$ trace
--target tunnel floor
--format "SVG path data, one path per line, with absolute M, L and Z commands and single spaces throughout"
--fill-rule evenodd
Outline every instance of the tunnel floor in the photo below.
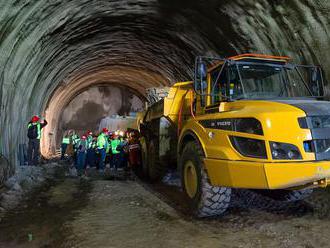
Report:
M 56 178 L 34 192 L 29 199 L 21 203 L 18 208 L 8 213 L 0 222 L 0 247 L 172 247 L 329 247 L 328 227 L 330 226 L 329 199 L 330 190 L 322 190 L 315 192 L 313 196 L 293 211 L 286 211 L 279 213 L 263 211 L 251 208 L 232 208 L 224 217 L 200 220 L 193 218 L 187 213 L 180 192 L 174 186 L 158 185 L 150 185 L 137 180 L 111 180 L 98 177 L 93 177 L 89 179 L 65 177 L 63 172 Z

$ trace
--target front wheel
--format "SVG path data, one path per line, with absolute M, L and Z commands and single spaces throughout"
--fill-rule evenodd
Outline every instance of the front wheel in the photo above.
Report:
M 158 144 L 156 140 L 151 140 L 148 146 L 148 163 L 147 161 L 149 179 L 153 182 L 156 182 L 161 180 L 164 175 L 164 170 L 165 172 L 164 166 L 161 164 L 159 156 L 159 151 Z
M 191 211 L 198 217 L 206 217 L 220 215 L 224 213 L 228 209 L 231 198 L 231 188 L 212 186 L 209 182 L 207 174 L 204 167 L 204 155 L 202 150 L 198 144 L 194 142 L 189 142 L 184 147 L 179 161 L 181 170 L 181 179 L 183 190 L 190 202 Z

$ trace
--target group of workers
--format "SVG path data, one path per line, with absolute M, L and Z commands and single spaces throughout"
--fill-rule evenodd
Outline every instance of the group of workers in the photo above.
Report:
M 96 167 L 102 174 L 107 166 L 111 170 L 124 170 L 128 169 L 135 170 L 141 165 L 141 159 L 139 141 L 139 136 L 138 132 L 134 130 L 125 132 L 119 131 L 110 132 L 106 127 L 98 135 L 94 135 L 91 131 L 88 131 L 79 137 L 74 131 L 67 132 L 63 137 L 61 148 L 61 159 L 72 158 L 75 165 L 79 173 L 81 174 L 91 167 Z
M 135 130 L 109 132 L 108 128 L 103 128 L 99 135 L 95 135 L 90 131 L 87 132 L 80 137 L 72 130 L 65 133 L 62 140 L 61 149 L 61 158 L 62 160 L 67 158 L 72 160 L 78 171 L 82 172 L 91 167 L 96 167 L 100 172 L 104 172 L 106 166 L 113 170 L 122 169 L 129 169 L 136 171 L 141 165 L 141 153 L 139 139 L 139 132 Z M 33 116 L 27 127 L 27 135 L 29 140 L 28 145 L 28 152 L 27 157 L 28 161 L 28 165 L 36 165 L 39 163 L 40 151 L 40 141 L 42 134 L 42 129 L 47 125 L 47 121 L 45 119 L 38 116 Z

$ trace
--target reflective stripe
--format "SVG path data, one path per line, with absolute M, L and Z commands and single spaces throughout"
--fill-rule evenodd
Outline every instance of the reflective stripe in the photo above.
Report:
M 88 136 L 87 139 L 87 148 L 90 149 L 93 147 L 93 137 L 92 136 Z
M 136 149 L 139 149 L 140 148 L 139 144 L 132 144 L 130 145 L 129 146 L 129 151 Z
M 72 144 L 75 145 L 80 141 L 80 140 L 79 136 L 75 134 L 76 135 L 72 135 L 71 140 L 72 138 Z
M 65 144 L 70 144 L 70 138 L 65 137 L 62 139 L 62 143 Z
M 42 135 L 41 129 L 41 125 L 39 122 L 37 125 L 38 132 L 38 136 L 37 139 L 41 139 L 41 133 Z

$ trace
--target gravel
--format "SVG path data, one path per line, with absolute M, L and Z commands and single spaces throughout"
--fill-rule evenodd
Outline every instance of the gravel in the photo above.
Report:
M 55 168 L 59 166 L 57 163 L 50 163 L 40 166 L 25 166 L 17 167 L 15 174 L 4 182 L 3 186 L 0 192 L 0 217 L 8 210 L 12 209 L 18 206 L 20 202 L 30 191 L 36 187 L 40 186 L 49 178 L 53 177 L 55 172 Z

